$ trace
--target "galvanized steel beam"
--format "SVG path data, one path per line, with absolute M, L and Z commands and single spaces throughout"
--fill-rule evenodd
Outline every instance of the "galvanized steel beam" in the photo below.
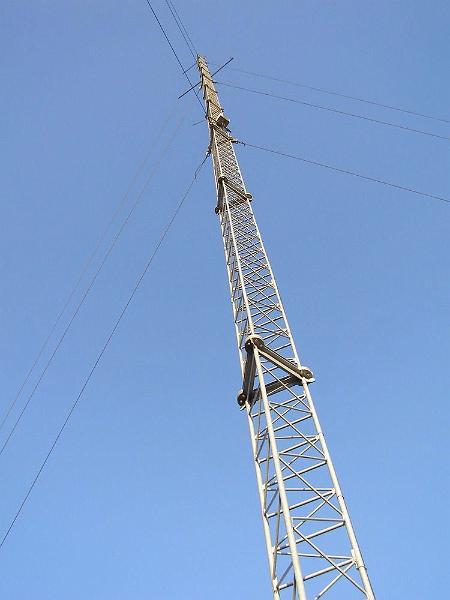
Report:
M 246 409 L 257 481 L 273 596 L 275 600 L 307 600 L 323 598 L 330 600 L 375 599 L 374 594 L 308 386 L 314 379 L 311 371 L 301 365 L 275 280 L 251 206 L 251 196 L 246 190 L 233 147 L 234 140 L 228 128 L 230 121 L 223 111 L 205 59 L 199 56 L 197 61 L 206 109 L 212 159 L 217 192 L 216 212 L 221 226 L 243 382 L 237 401 Z

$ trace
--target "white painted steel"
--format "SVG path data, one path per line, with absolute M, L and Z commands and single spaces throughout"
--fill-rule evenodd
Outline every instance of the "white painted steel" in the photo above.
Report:
M 309 600 L 323 598 L 330 600 L 375 599 L 356 537 L 306 380 L 302 380 L 292 387 L 284 384 L 282 379 L 286 374 L 281 364 L 277 364 L 254 348 L 257 371 L 254 402 L 246 406 L 274 600 Z M 198 56 L 198 65 L 204 96 L 217 194 L 222 196 L 222 206 L 218 214 L 221 226 L 242 375 L 246 359 L 245 342 L 251 336 L 260 336 L 267 347 L 301 367 L 299 359 L 271 267 L 254 216 L 233 147 L 233 139 L 227 127 L 229 123 L 222 110 L 206 61 Z M 276 392 L 268 393 L 265 389 L 276 382 Z M 223 184 L 223 176 L 232 184 Z

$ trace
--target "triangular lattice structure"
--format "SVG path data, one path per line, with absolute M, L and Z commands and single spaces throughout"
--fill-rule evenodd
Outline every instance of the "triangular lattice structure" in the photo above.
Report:
M 234 140 L 228 128 L 229 120 L 224 114 L 205 60 L 198 56 L 198 62 L 210 134 L 210 145 L 217 188 L 216 212 L 220 219 L 243 378 L 242 390 L 238 393 L 238 404 L 247 411 L 274 599 L 309 600 L 323 598 L 330 600 L 375 599 L 374 595 L 309 390 L 309 385 L 314 381 L 312 372 L 300 363 L 274 277 L 251 206 L 252 196 L 246 190 L 233 147 Z

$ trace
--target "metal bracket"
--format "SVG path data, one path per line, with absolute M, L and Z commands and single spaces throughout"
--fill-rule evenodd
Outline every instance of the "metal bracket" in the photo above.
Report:
M 209 115 L 207 117 L 210 127 L 211 128 L 213 129 L 220 135 L 224 138 L 224 142 L 221 143 L 228 142 L 233 143 L 237 140 L 231 135 L 230 134 L 230 130 L 224 127 L 222 127 L 218 126 L 215 120 Z
M 217 125 L 220 127 L 222 127 L 227 128 L 230 122 L 230 120 L 225 115 L 222 111 L 218 116 L 216 120 Z
M 216 215 L 223 211 L 223 201 L 225 193 L 225 186 L 235 193 L 241 198 L 242 202 L 252 201 L 253 195 L 240 188 L 235 184 L 229 180 L 230 179 L 223 175 L 218 177 L 218 200 L 217 205 L 215 208 Z
M 256 335 L 248 338 L 245 344 L 245 349 L 247 353 L 247 357 L 244 370 L 243 385 L 237 397 L 237 401 L 239 406 L 243 407 L 247 401 L 252 406 L 259 392 L 259 388 L 254 389 L 254 385 L 256 376 L 256 367 L 255 350 L 273 364 L 286 372 L 288 374 L 279 380 L 267 384 L 266 389 L 267 395 L 271 395 L 287 387 L 312 383 L 315 381 L 312 371 L 308 368 L 304 366 L 300 367 L 267 346 L 261 337 Z

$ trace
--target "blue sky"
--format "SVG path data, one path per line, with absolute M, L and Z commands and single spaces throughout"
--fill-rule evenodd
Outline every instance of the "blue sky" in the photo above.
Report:
M 240 379 L 210 164 L 207 164 L 128 312 L 40 480 L 0 554 L 0 594 L 8 600 L 190 598 L 271 598 L 246 421 L 234 402 Z M 146 154 L 152 152 L 120 214 L 131 206 L 166 143 L 169 148 L 0 461 L 0 530 L 4 532 L 168 219 L 204 154 L 208 140 L 200 109 L 193 95 L 176 100 L 187 85 L 145 2 L 5 1 L 0 8 L 2 227 L 0 242 L 2 294 L 1 327 L 1 411 L 9 405 L 104 227 L 110 219 Z M 378 598 L 440 598 L 448 586 L 446 513 L 450 486 L 448 468 L 449 310 L 448 205 L 239 146 L 238 156 L 303 361 L 315 371 L 314 398 Z M 179 2 L 175 3 L 199 51 L 214 63 L 234 57 L 234 66 L 450 119 L 448 2 L 410 2 Z M 448 170 L 450 142 L 222 88 L 221 97 L 236 137 L 450 198 Z M 450 125 L 243 75 L 229 69 L 224 80 L 448 136 Z M 192 62 L 163 1 L 153 3 L 186 67 Z

